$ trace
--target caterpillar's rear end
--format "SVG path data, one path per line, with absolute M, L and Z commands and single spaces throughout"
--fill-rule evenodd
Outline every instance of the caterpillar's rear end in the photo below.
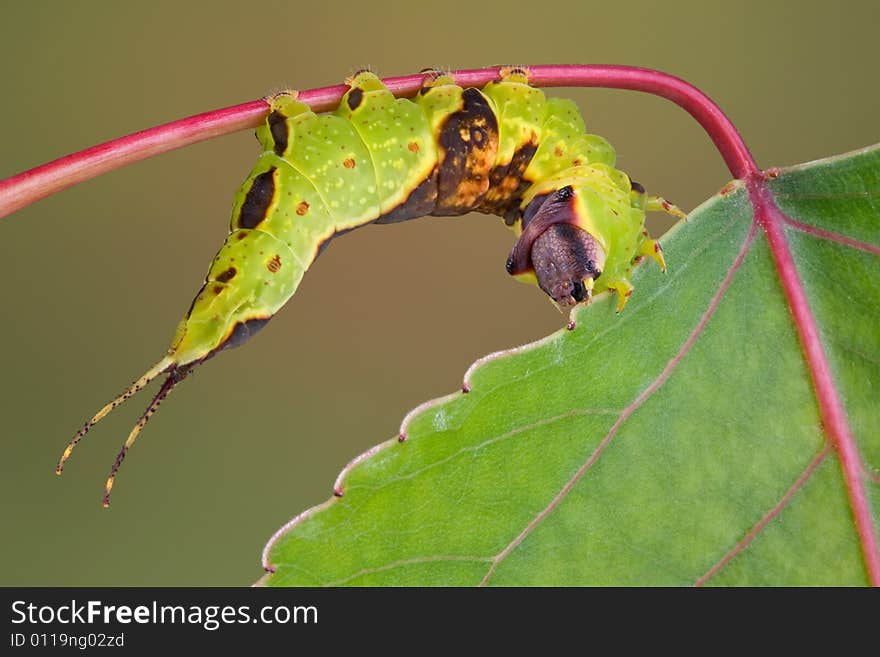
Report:
M 373 73 L 361 72 L 348 81 L 350 88 L 334 113 L 317 115 L 288 92 L 271 98 L 268 118 L 256 132 L 264 151 L 235 197 L 230 230 L 190 308 L 178 326 L 166 356 L 87 422 L 70 442 L 56 468 L 59 475 L 72 450 L 95 423 L 158 376 L 166 379 L 126 440 L 107 481 L 104 499 L 106 507 L 118 468 L 138 434 L 166 396 L 195 367 L 224 349 L 239 346 L 261 329 L 293 294 L 307 269 L 333 236 L 370 223 L 393 223 L 427 215 L 461 215 L 475 210 L 503 217 L 519 237 L 507 259 L 507 270 L 519 279 L 538 284 L 562 310 L 590 300 L 595 293 L 616 291 L 620 311 L 633 288 L 628 278 L 634 263 L 647 254 L 665 267 L 659 245 L 643 230 L 646 209 L 684 214 L 658 197 L 647 197 L 643 188 L 615 168 L 615 151 L 603 138 L 586 133 L 577 107 L 570 100 L 546 99 L 541 91 L 528 85 L 527 71 L 511 69 L 482 89 L 458 87 L 449 75 L 429 75 L 415 100 L 396 99 Z

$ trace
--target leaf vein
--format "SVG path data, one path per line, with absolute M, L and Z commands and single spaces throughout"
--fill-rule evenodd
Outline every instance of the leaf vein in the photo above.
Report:
M 827 444 L 822 450 L 810 463 L 789 488 L 785 492 L 777 503 L 768 511 L 759 520 L 736 545 L 725 553 L 709 570 L 696 580 L 694 587 L 700 587 L 704 585 L 728 564 L 739 554 L 746 549 L 765 527 L 785 509 L 790 501 L 798 491 L 802 489 L 812 475 L 830 453 L 831 446 Z
M 866 252 L 875 255 L 880 255 L 880 246 L 865 242 L 837 233 L 818 228 L 792 219 L 786 215 L 781 215 L 784 223 L 794 229 L 819 239 L 827 240 L 836 242 L 848 247 Z
M 492 562 L 492 557 L 445 555 L 417 557 L 395 561 L 379 566 L 361 569 L 346 577 L 323 584 L 323 586 L 328 587 L 340 586 L 360 577 L 371 574 L 390 571 L 402 567 L 410 565 L 416 565 L 425 563 L 457 561 L 462 562 Z

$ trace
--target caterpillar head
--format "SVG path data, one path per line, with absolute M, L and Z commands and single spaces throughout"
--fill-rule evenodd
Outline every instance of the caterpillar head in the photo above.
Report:
M 575 192 L 571 186 L 566 186 L 542 198 L 536 198 L 523 215 L 524 228 L 507 261 L 507 271 L 515 276 L 534 277 L 536 283 L 563 310 L 583 301 L 589 301 L 594 281 L 600 276 L 605 265 L 606 253 L 599 241 L 586 230 L 578 226 L 577 205 L 575 201 Z
M 605 260 L 605 252 L 592 235 L 586 231 L 570 224 L 560 223 L 550 226 L 534 240 L 531 252 L 531 259 L 538 285 L 561 308 L 568 308 L 590 298 L 593 281 L 601 275 Z

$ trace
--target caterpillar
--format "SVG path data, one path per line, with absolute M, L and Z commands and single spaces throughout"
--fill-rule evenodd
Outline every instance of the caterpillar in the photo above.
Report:
M 295 292 L 306 270 L 334 237 L 364 225 L 395 223 L 427 215 L 456 216 L 474 211 L 501 216 L 517 237 L 505 265 L 512 277 L 538 285 L 561 310 L 570 309 L 602 292 L 615 292 L 620 313 L 633 289 L 628 277 L 635 263 L 650 256 L 666 271 L 660 244 L 649 237 L 643 225 L 646 211 L 664 211 L 682 219 L 684 213 L 660 197 L 647 195 L 644 188 L 615 167 L 616 152 L 603 137 L 587 133 L 577 105 L 569 100 L 548 97 L 528 83 L 528 70 L 511 66 L 481 89 L 459 87 L 450 74 L 428 73 L 414 100 L 396 98 L 375 74 L 363 70 L 345 81 L 349 87 L 335 112 L 315 114 L 289 90 L 270 97 L 268 115 L 256 132 L 263 153 L 234 198 L 230 229 L 193 302 L 178 325 L 166 355 L 87 421 L 68 443 L 55 470 L 60 475 L 74 448 L 96 423 L 159 376 L 166 377 L 119 451 L 105 485 L 103 504 L 109 506 L 110 494 L 123 459 L 163 400 L 195 367 L 226 349 L 239 346 L 256 334 Z

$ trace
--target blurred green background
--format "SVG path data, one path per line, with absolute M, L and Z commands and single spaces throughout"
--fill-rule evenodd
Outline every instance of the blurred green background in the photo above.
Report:
M 2 441 L 0 585 L 247 585 L 260 576 L 259 553 L 268 536 L 292 515 L 327 498 L 338 470 L 353 456 L 396 433 L 401 416 L 420 401 L 455 390 L 469 364 L 480 355 L 538 338 L 562 326 L 563 319 L 536 289 L 509 281 L 503 266 L 512 238 L 499 220 L 480 215 L 371 227 L 336 240 L 308 274 L 296 296 L 256 340 L 205 365 L 164 405 L 125 462 L 109 511 L 100 506 L 104 480 L 117 450 L 147 400 L 141 397 L 106 420 L 82 443 L 61 479 L 52 473 L 61 449 L 84 420 L 161 355 L 224 237 L 233 193 L 256 161 L 257 143 L 248 131 L 138 163 L 39 202 L 0 222 L 3 309 L 0 324 L 0 422 Z M 791 164 L 835 154 L 879 141 L 876 30 L 880 16 L 877 3 L 739 1 L 734 3 L 514 2 L 507 3 L 323 3 L 213 3 L 5 2 L 0 9 L 0 145 L 0 178 L 131 131 L 287 88 L 333 85 L 364 65 L 383 75 L 402 75 L 428 67 L 464 68 L 509 63 L 616 63 L 653 67 L 681 76 L 710 94 L 734 120 L 762 166 Z M 730 177 L 702 129 L 670 103 L 636 93 L 595 90 L 551 90 L 579 100 L 590 127 L 617 147 L 620 166 L 648 188 L 690 209 L 718 190 Z M 670 224 L 657 217 L 654 232 Z

